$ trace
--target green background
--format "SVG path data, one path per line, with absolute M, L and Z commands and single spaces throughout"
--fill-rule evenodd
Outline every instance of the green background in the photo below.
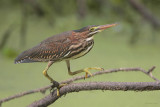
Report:
M 91 14 L 88 14 L 86 18 L 82 20 L 77 19 L 76 15 L 73 14 L 65 16 L 56 16 L 54 23 L 54 27 L 51 26 L 45 21 L 41 18 L 30 17 L 28 23 L 28 27 L 26 39 L 26 45 L 22 47 L 19 46 L 20 42 L 19 34 L 20 16 L 20 10 L 16 8 L 17 9 L 6 9 L 0 10 L 0 37 L 1 39 L 4 32 L 10 24 L 10 23 L 14 22 L 16 27 L 6 46 L 1 50 L 0 55 L 0 99 L 22 92 L 42 87 L 51 84 L 42 74 L 42 70 L 43 71 L 47 64 L 48 63 L 34 63 L 18 64 L 14 64 L 14 60 L 17 54 L 36 45 L 46 38 L 59 33 L 66 31 L 78 29 L 85 26 L 90 25 L 98 25 L 118 22 L 118 26 L 111 28 L 99 33 L 94 36 L 95 43 L 93 49 L 85 56 L 75 60 L 71 60 L 71 67 L 72 71 L 88 67 L 102 67 L 107 70 L 108 69 L 127 67 L 139 67 L 143 68 L 147 70 L 153 66 L 157 66 L 153 73 L 154 76 L 160 79 L 160 68 L 159 64 L 160 60 L 160 33 L 155 31 L 151 30 L 152 29 L 148 23 L 137 24 L 137 27 L 141 30 L 139 39 L 138 39 L 137 43 L 133 45 L 129 43 L 130 38 L 132 33 L 131 30 L 134 29 L 128 22 L 120 20 L 117 18 L 111 20 L 105 16 L 101 15 L 99 16 Z M 89 106 L 96 107 L 100 106 L 102 107 L 106 106 L 111 107 L 160 107 L 160 92 L 158 91 L 137 92 L 123 91 L 100 91 L 83 91 L 76 93 L 71 93 L 61 97 L 61 98 L 51 105 L 50 107 L 91 107 Z M 116 73 L 106 74 L 90 78 L 90 79 L 78 81 L 78 82 L 91 81 L 102 81 L 125 82 L 149 82 L 154 81 L 144 74 L 140 72 L 118 72 Z M 2 104 L 3 107 L 21 107 L 26 106 L 35 101 L 49 94 L 49 90 L 44 94 L 38 93 L 25 96 Z M 57 63 L 52 65 L 48 72 L 51 77 L 59 82 L 73 77 L 68 75 L 66 65 L 64 61 Z M 16 53 L 13 57 L 9 57 L 12 51 Z M 154 32 L 157 38 L 153 40 L 153 32 Z M 83 72 L 77 75 L 85 75 Z M 93 70 L 92 72 L 97 72 Z

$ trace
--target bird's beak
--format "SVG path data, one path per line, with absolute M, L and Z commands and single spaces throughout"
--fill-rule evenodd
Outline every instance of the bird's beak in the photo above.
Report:
M 117 25 L 118 24 L 108 24 L 104 25 L 100 25 L 97 27 L 99 32 L 100 32 L 106 29 Z

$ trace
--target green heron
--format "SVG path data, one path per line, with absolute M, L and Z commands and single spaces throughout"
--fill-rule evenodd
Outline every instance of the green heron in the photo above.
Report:
M 94 44 L 93 35 L 104 30 L 105 29 L 117 25 L 115 24 L 108 24 L 106 25 L 93 25 L 82 28 L 78 30 L 74 30 L 70 31 L 55 35 L 46 39 L 36 46 L 30 49 L 23 52 L 15 59 L 15 63 L 22 63 L 41 62 L 48 62 L 48 64 L 44 71 L 43 72 L 44 76 L 48 78 L 55 86 L 56 83 L 57 91 L 57 95 L 59 95 L 59 88 L 64 85 L 62 84 L 60 84 L 54 80 L 49 76 L 47 72 L 49 68 L 53 63 L 61 61 L 66 61 L 67 66 L 69 75 L 74 75 L 79 73 L 84 72 L 86 73 L 85 77 L 87 78 L 88 74 L 92 76 L 92 74 L 88 71 L 92 69 L 98 70 L 102 70 L 102 68 L 96 67 L 92 67 L 79 70 L 75 71 L 76 72 L 71 72 L 70 65 L 70 61 L 71 59 L 75 59 L 85 55 L 86 54 L 91 50 Z

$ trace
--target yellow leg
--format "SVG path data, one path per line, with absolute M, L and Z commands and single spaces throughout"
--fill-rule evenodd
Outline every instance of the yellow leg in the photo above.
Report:
M 49 68 L 53 63 L 54 62 L 50 61 L 47 66 L 43 72 L 43 75 L 51 81 L 51 83 L 53 83 L 57 88 L 57 96 L 60 96 L 59 91 L 59 89 L 65 85 L 67 84 L 60 84 L 56 81 L 51 78 L 48 74 L 47 72 Z M 51 88 L 51 90 L 52 90 L 52 89 Z
M 52 82 L 55 81 L 48 75 L 47 71 L 48 69 L 48 65 L 44 71 L 43 70 L 43 75 L 47 78 Z
M 65 84 L 60 84 L 57 89 L 57 96 L 60 96 L 59 89 L 68 84 L 63 83 Z
M 85 78 L 87 78 L 89 73 L 90 77 L 91 76 L 93 75 L 88 71 L 91 70 L 105 70 L 103 68 L 97 67 L 91 67 L 79 70 L 72 72 L 71 73 L 70 64 L 69 60 L 66 60 L 66 62 L 68 70 L 68 74 L 70 75 L 74 75 L 79 73 L 84 72 L 86 73 Z

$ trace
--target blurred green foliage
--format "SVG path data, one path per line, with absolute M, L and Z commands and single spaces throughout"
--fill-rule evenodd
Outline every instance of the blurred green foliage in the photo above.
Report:
M 12 58 L 15 58 L 18 54 L 19 53 L 14 50 L 16 49 L 9 48 L 4 48 L 2 51 L 2 55 L 6 56 L 6 57 L 14 59 Z

